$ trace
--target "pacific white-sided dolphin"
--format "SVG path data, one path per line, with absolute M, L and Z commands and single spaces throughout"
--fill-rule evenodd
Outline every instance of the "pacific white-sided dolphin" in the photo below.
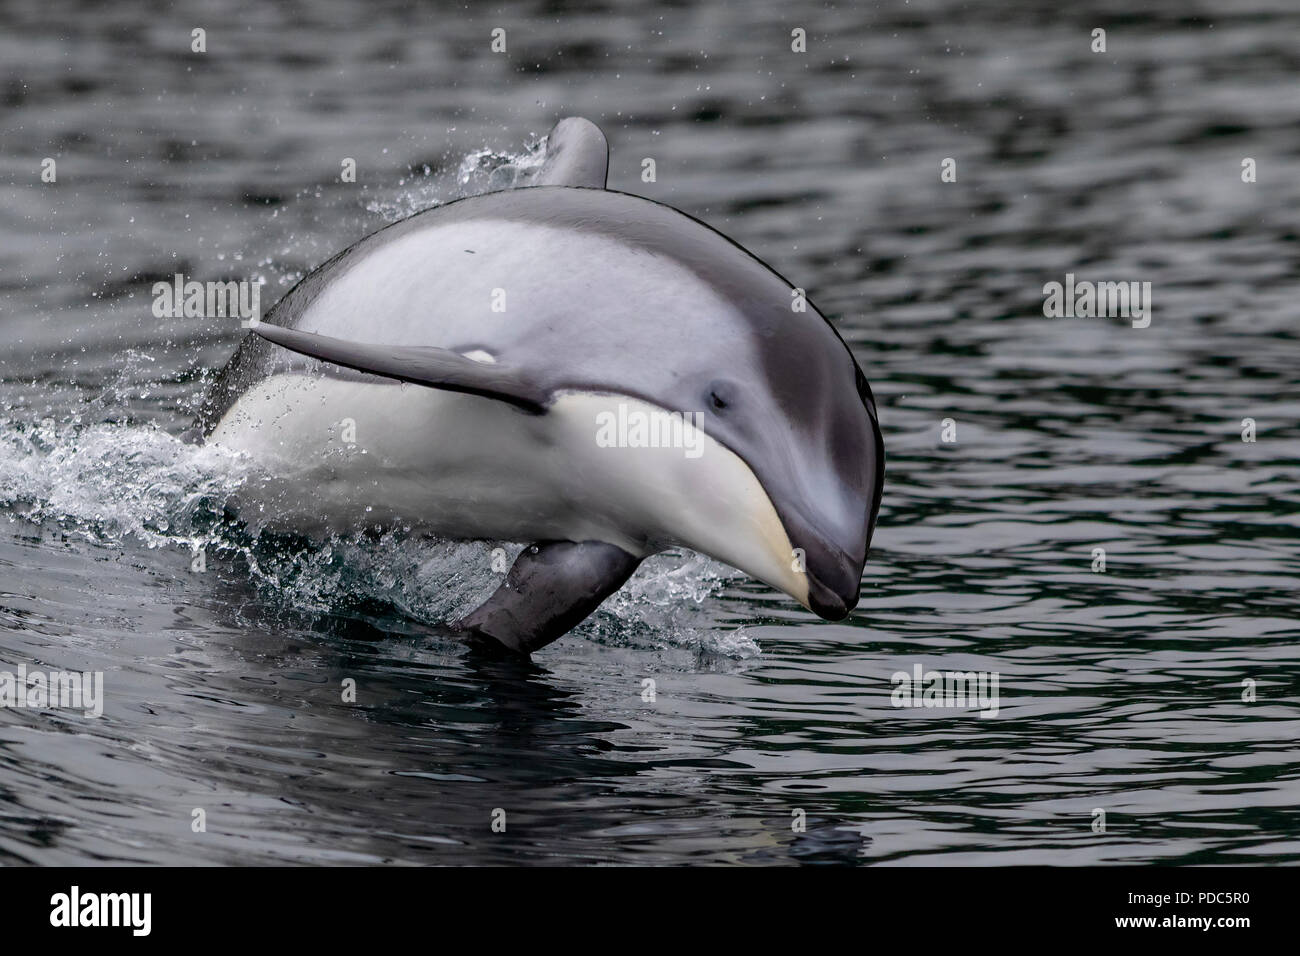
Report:
M 570 117 L 552 129 L 535 185 L 465 198 L 416 214 L 361 240 L 305 277 L 257 325 L 216 381 L 198 421 L 206 440 L 246 451 L 299 491 L 276 502 L 348 523 L 398 522 L 450 537 L 529 542 L 495 594 L 455 626 L 527 654 L 575 626 L 629 578 L 642 558 L 681 545 L 725 562 L 783 592 L 826 619 L 841 619 L 855 606 L 882 490 L 884 451 L 871 389 L 844 341 L 805 296 L 766 264 L 710 227 L 667 205 L 605 189 L 608 151 L 604 135 L 590 122 Z

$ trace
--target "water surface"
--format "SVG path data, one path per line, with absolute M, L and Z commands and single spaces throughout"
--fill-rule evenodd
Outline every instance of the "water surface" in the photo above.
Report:
M 193 4 L 143 18 L 123 5 L 7 2 L 0 24 L 0 666 L 103 671 L 105 716 L 0 709 L 0 861 L 45 863 L 1235 863 L 1300 860 L 1297 646 L 1300 164 L 1295 76 L 1300 64 L 1300 13 L 1286 0 L 1197 3 L 918 2 L 838 4 L 513 3 L 464 9 L 391 3 Z M 724 567 L 687 554 L 653 560 L 602 611 L 528 665 L 484 658 L 441 636 L 436 624 L 492 588 L 491 543 L 437 544 L 400 534 L 299 542 L 221 520 L 247 464 L 176 439 L 242 332 L 224 319 L 155 319 L 150 285 L 179 271 L 203 279 L 262 278 L 267 305 L 310 269 L 365 234 L 421 208 L 512 182 L 554 119 L 576 113 L 600 123 L 614 147 L 610 186 L 673 204 L 723 230 L 805 288 L 846 337 L 876 391 L 889 459 L 886 489 L 861 605 L 846 623 L 828 624 Z M 1087 279 L 1151 281 L 1156 310 L 1149 329 L 1112 319 L 1044 319 L 1042 286 L 1070 272 Z M 1000 713 L 893 707 L 890 675 L 915 667 L 1000 674 Z M 789 52 L 792 27 L 808 30 L 808 54 Z M 490 53 L 490 30 L 507 29 L 508 55 Z M 207 54 L 189 53 L 193 27 L 207 29 Z M 358 161 L 358 183 L 338 181 L 343 157 Z M 1089 51 L 1094 27 L 1108 28 L 1108 53 Z M 58 183 L 40 183 L 42 158 L 57 159 Z M 939 181 L 945 157 L 957 159 L 957 183 Z M 1258 182 L 1240 181 L 1244 157 L 1257 160 Z M 195 546 L 206 547 L 207 570 L 190 571 Z M 641 181 L 643 158 L 656 159 L 657 182 Z M 1257 442 L 1242 442 L 1242 419 L 1256 420 Z

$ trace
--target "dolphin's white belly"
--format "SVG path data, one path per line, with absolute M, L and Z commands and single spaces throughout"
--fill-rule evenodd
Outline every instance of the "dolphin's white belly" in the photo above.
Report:
M 207 440 L 248 454 L 268 477 L 259 494 L 279 522 L 344 526 L 397 522 L 444 536 L 528 542 L 538 540 L 605 541 L 640 557 L 677 544 L 695 548 L 797 594 L 806 588 L 787 564 L 792 545 L 759 479 L 736 455 L 701 432 L 693 433 L 691 455 L 682 447 L 608 447 L 597 440 L 601 415 L 661 412 L 619 394 L 572 393 L 561 394 L 544 415 L 529 415 L 499 401 L 416 386 L 377 384 L 286 373 L 263 380 L 242 396 L 220 421 Z
M 275 475 L 282 515 L 298 513 L 351 524 L 397 521 L 418 523 L 448 536 L 523 539 L 538 535 L 557 536 L 578 521 L 563 487 L 553 479 L 559 466 L 544 422 L 498 402 L 421 387 L 357 382 L 317 376 L 277 375 L 256 384 L 225 415 L 207 440 L 248 454 L 264 471 Z

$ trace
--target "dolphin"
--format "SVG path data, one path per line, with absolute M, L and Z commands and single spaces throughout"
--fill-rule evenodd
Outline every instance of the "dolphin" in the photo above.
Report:
M 275 505 L 349 524 L 403 523 L 441 536 L 527 543 L 496 592 L 452 627 L 526 655 L 564 635 L 624 584 L 645 557 L 676 546 L 694 549 L 767 583 L 826 620 L 843 619 L 855 606 L 881 499 L 885 456 L 875 401 L 865 376 L 841 336 L 802 292 L 754 255 L 704 223 L 668 205 L 606 188 L 609 148 L 599 128 L 582 118 L 567 118 L 552 129 L 531 185 L 464 198 L 417 213 L 361 240 L 308 274 L 253 328 L 207 394 L 195 426 L 203 440 L 248 453 L 294 489 Z

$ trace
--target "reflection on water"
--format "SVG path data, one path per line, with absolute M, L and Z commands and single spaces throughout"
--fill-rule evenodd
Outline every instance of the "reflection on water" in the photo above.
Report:
M 1248 0 L 1200 19 L 1179 2 L 1085 9 L 1032 0 L 975 6 L 933 1 L 792 10 L 788 4 L 529 6 L 447 16 L 397 3 L 225 6 L 142 22 L 124 9 L 88 4 L 55 24 L 42 3 L 8 3 L 0 17 L 0 190 L 0 666 L 104 671 L 105 717 L 0 709 L 0 860 L 42 862 L 272 862 L 1221 863 L 1299 859 L 1297 657 L 1297 235 L 1300 153 L 1294 114 L 1297 14 L 1284 0 Z M 568 113 L 599 121 L 613 143 L 611 186 L 674 204 L 727 232 L 800 284 L 837 323 L 875 387 L 890 456 L 886 491 L 861 606 L 847 623 L 830 625 L 708 560 L 670 555 L 645 568 L 614 602 L 531 664 L 483 656 L 448 639 L 436 624 L 492 586 L 488 546 L 375 536 L 302 544 L 225 519 L 247 466 L 174 439 L 241 333 L 220 320 L 155 320 L 149 285 L 178 271 L 205 279 L 264 278 L 268 302 L 355 238 L 424 206 L 526 179 L 537 136 Z M 1042 286 L 1070 272 L 1086 280 L 1151 281 L 1156 311 L 1148 330 L 1110 319 L 1044 319 Z M 922 669 L 1000 674 L 1000 715 L 891 706 L 891 674 Z M 791 24 L 808 29 L 808 54 L 788 52 Z M 489 31 L 507 28 L 510 54 L 490 53 Z M 208 54 L 188 52 L 194 25 L 208 29 Z M 1108 53 L 1088 49 L 1096 24 L 1108 24 Z M 190 573 L 196 545 L 209 545 L 207 572 Z M 57 159 L 57 184 L 38 181 L 45 156 Z M 358 161 L 357 184 L 338 181 L 347 157 Z M 1258 182 L 1240 181 L 1244 157 L 1257 160 Z M 945 157 L 956 159 L 957 182 L 939 182 Z M 656 159 L 657 182 L 641 182 L 644 157 Z M 1242 419 L 1255 419 L 1259 440 L 1242 442 Z

